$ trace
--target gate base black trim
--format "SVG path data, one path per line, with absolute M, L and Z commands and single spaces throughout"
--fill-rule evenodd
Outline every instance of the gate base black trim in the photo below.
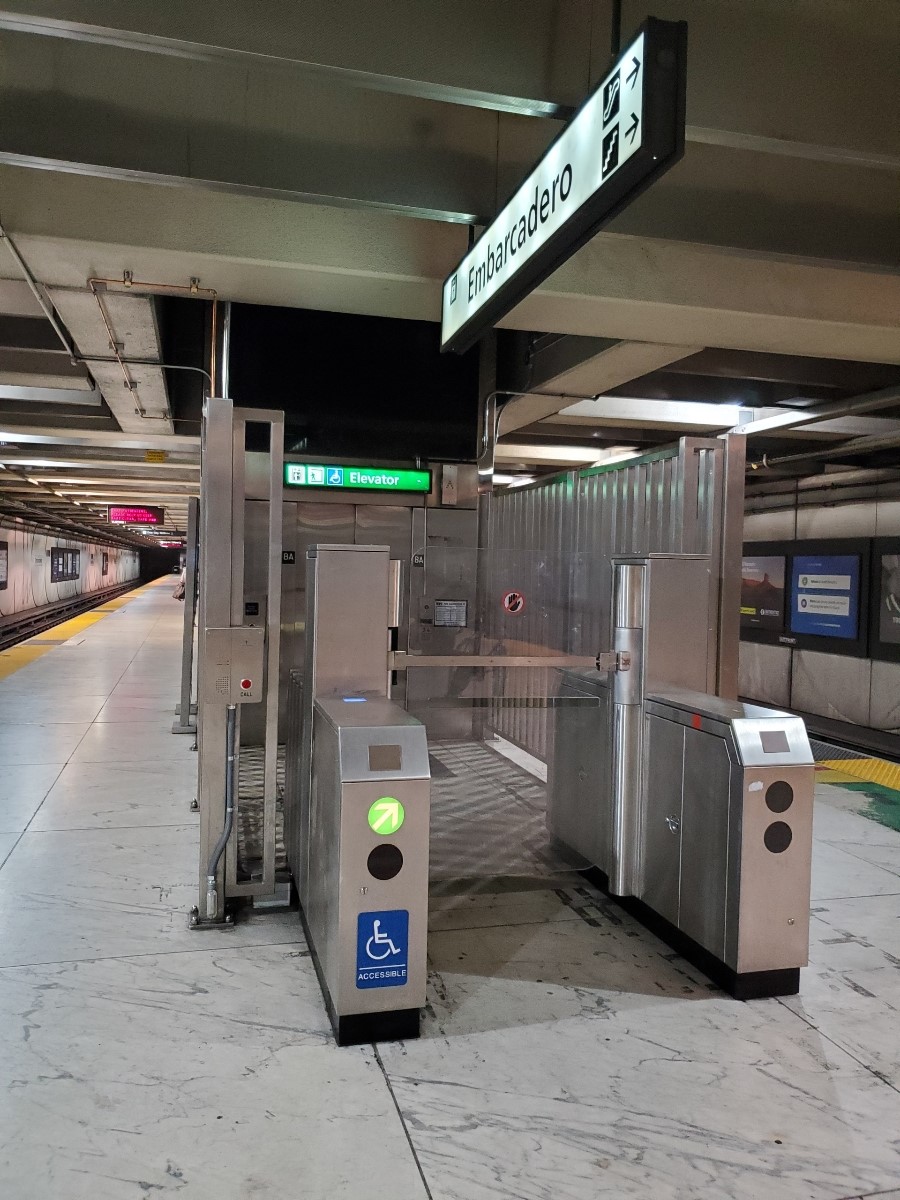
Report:
M 393 1041 L 420 1037 L 420 1008 L 413 1008 L 339 1016 L 336 1012 L 302 906 L 299 906 L 299 915 L 337 1045 L 344 1046 L 385 1041 Z
M 612 896 L 609 891 L 608 878 L 599 868 L 593 867 L 580 872 L 582 876 L 605 893 L 613 901 L 735 999 L 742 1001 L 798 994 L 800 989 L 800 967 L 792 968 L 739 973 L 637 898 Z

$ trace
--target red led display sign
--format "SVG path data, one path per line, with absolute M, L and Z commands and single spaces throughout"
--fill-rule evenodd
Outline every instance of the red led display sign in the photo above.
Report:
M 164 524 L 164 511 L 163 507 L 139 506 L 134 507 L 124 506 L 108 506 L 108 523 L 146 525 L 159 525 Z

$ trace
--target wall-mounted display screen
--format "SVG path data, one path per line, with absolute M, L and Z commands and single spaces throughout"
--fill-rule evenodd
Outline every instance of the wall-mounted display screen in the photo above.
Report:
M 165 513 L 163 507 L 149 506 L 108 506 L 108 523 L 123 524 L 150 525 L 162 525 L 165 521 Z
M 51 582 L 61 582 L 78 579 L 80 571 L 80 550 L 68 550 L 58 547 L 51 547 L 50 555 Z
M 859 633 L 860 556 L 856 555 L 795 555 L 792 560 L 790 629 L 793 633 L 840 639 L 855 640 Z
M 6 590 L 8 586 L 9 574 L 9 546 L 8 542 L 2 541 L 0 544 L 0 590 Z
M 881 554 L 880 559 L 880 580 L 879 617 L 877 627 L 877 637 L 884 644 L 900 646 L 900 553 L 895 554 Z
M 741 597 L 741 626 L 782 631 L 785 619 L 785 584 L 786 556 L 743 557 L 742 564 Z

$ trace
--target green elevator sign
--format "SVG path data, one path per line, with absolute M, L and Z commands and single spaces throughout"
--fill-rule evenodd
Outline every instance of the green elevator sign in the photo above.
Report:
M 371 805 L 368 811 L 368 823 L 373 832 L 383 835 L 389 835 L 398 831 L 406 818 L 403 804 L 393 797 L 382 797 Z
M 431 471 L 368 466 L 324 465 L 288 462 L 284 466 L 284 483 L 289 487 L 329 488 L 348 490 L 365 490 L 414 493 L 427 493 L 431 491 Z

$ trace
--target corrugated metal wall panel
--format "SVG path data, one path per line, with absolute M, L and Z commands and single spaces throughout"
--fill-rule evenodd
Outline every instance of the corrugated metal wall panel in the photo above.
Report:
M 555 653 L 591 654 L 611 646 L 612 558 L 657 553 L 705 553 L 711 555 L 712 612 L 718 613 L 724 515 L 725 444 L 717 439 L 685 438 L 674 447 L 644 459 L 592 471 L 566 473 L 540 485 L 497 494 L 492 502 L 485 542 L 490 559 L 485 578 L 489 581 L 484 600 L 483 627 L 496 652 L 521 653 L 542 648 Z M 547 702 L 556 692 L 558 673 L 551 671 L 511 670 L 503 673 L 502 690 L 506 703 L 492 706 L 491 723 L 498 733 L 547 761 L 551 723 L 547 719 Z M 519 617 L 503 613 L 502 594 L 513 587 L 526 594 L 526 609 Z

